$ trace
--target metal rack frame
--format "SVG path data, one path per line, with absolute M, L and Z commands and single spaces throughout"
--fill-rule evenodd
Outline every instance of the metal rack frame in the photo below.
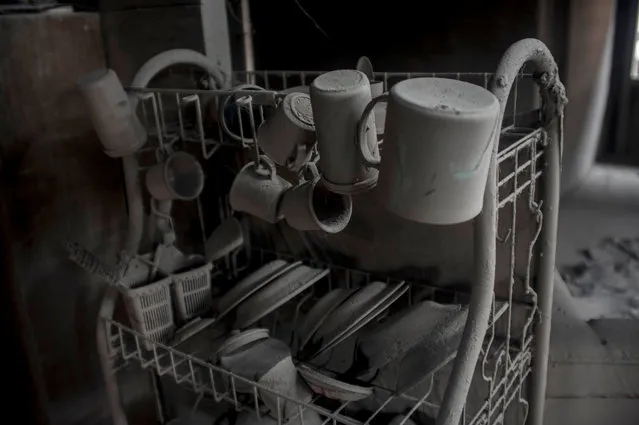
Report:
M 348 411 L 348 402 L 332 411 L 312 403 L 299 403 L 300 415 L 305 407 L 318 411 L 329 422 L 350 425 L 368 424 L 396 396 L 412 403 L 411 414 L 427 404 L 436 410 L 438 425 L 504 423 L 514 400 L 518 403 L 518 420 L 535 425 L 542 425 L 549 344 L 561 153 L 565 91 L 558 77 L 557 67 L 548 49 L 538 40 L 528 39 L 514 44 L 505 54 L 495 74 L 483 73 L 376 73 L 388 89 L 392 79 L 436 75 L 442 77 L 479 80 L 496 95 L 502 106 L 500 118 L 504 124 L 492 158 L 484 200 L 484 207 L 474 226 L 475 278 L 468 297 L 470 310 L 463 337 L 440 403 L 431 403 L 432 385 L 418 397 L 406 394 L 393 395 L 365 422 L 357 421 L 342 412 Z M 204 381 L 196 380 L 197 371 L 207 371 L 212 380 L 217 374 L 228 379 L 232 389 L 235 381 L 244 379 L 174 348 L 152 342 L 152 350 L 145 352 L 141 348 L 142 336 L 112 319 L 118 292 L 111 288 L 105 293 L 97 328 L 97 342 L 114 424 L 124 425 L 128 422 L 120 401 L 113 365 L 115 359 L 138 361 L 145 368 L 171 376 L 178 382 L 190 384 L 195 391 L 209 392 L 217 401 L 226 400 L 239 409 L 257 407 L 257 389 L 269 391 L 252 382 L 245 382 L 254 388 L 254 400 L 245 405 L 235 392 L 220 393 L 214 383 L 206 387 Z M 232 142 L 220 132 L 219 139 L 207 139 L 202 128 L 200 96 L 222 96 L 233 92 L 216 90 L 133 89 L 154 106 L 149 132 L 160 143 L 175 138 L 201 144 L 203 157 L 213 153 L 215 147 Z M 280 90 L 292 85 L 303 84 L 321 72 L 267 71 L 235 73 L 236 80 L 251 82 L 258 80 L 268 90 L 276 84 Z M 522 79 L 532 79 L 539 85 L 541 97 L 538 126 L 526 127 L 518 126 L 518 120 L 525 115 L 518 106 L 518 85 Z M 536 229 L 525 243 L 528 253 L 522 278 L 516 272 L 516 249 L 522 241 L 517 234 L 517 215 L 523 205 L 536 222 Z M 166 125 L 161 101 L 174 97 L 178 113 L 185 103 L 197 105 L 195 126 L 185 127 L 181 117 L 176 126 Z M 495 295 L 495 272 L 500 251 L 508 253 L 509 273 L 506 296 L 500 299 Z M 473 378 L 486 392 L 483 402 L 471 407 L 467 398 Z M 523 65 L 530 61 L 533 73 L 522 73 Z M 499 333 L 500 321 L 506 326 L 505 339 Z M 497 232 L 504 223 L 508 230 L 501 236 Z M 524 315 L 520 325 L 514 325 L 522 311 Z M 275 98 L 277 91 L 266 91 Z M 135 349 L 129 350 L 131 340 Z

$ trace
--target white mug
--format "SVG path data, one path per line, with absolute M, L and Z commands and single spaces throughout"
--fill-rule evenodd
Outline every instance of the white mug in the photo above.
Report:
M 337 70 L 320 75 L 312 82 L 310 93 L 313 110 L 318 148 L 320 156 L 319 167 L 323 183 L 333 192 L 343 194 L 353 194 L 369 190 L 377 184 L 378 170 L 361 160 L 355 141 L 358 123 L 367 105 L 372 99 L 369 81 L 364 73 L 354 70 Z M 375 131 L 364 134 L 364 141 L 367 145 L 367 151 L 377 154 L 377 140 Z M 375 129 L 374 117 L 367 119 L 368 127 Z
M 284 166 L 292 170 L 297 171 L 302 167 L 315 140 L 315 129 L 310 98 L 308 94 L 294 92 L 285 96 L 274 115 L 261 124 L 257 132 L 259 146 L 277 165 Z
M 182 151 L 173 153 L 165 162 L 156 165 L 149 169 L 146 175 L 146 186 L 153 198 L 161 201 L 176 200 L 192 200 L 198 197 L 202 191 L 204 186 L 204 172 L 197 158 L 190 154 Z
M 283 218 L 280 210 L 281 198 L 285 191 L 292 187 L 291 183 L 277 175 L 275 165 L 265 156 L 261 156 L 258 164 L 252 162 L 244 166 L 237 175 L 231 187 L 229 194 L 229 202 L 233 210 L 247 213 L 270 223 L 275 223 Z
M 309 179 L 288 190 L 283 196 L 281 210 L 282 214 L 289 225 L 294 228 L 301 231 L 318 230 L 331 234 L 338 233 L 345 229 L 349 222 L 352 214 L 352 200 L 350 195 L 334 193 L 328 190 L 321 181 L 314 163 L 309 163 L 306 168 L 310 173 Z
M 499 135 L 498 121 L 500 106 L 496 97 L 483 87 L 457 80 L 438 78 L 415 78 L 402 81 L 393 86 L 389 94 L 380 96 L 368 104 L 358 127 L 358 143 L 362 159 L 371 166 L 379 166 L 379 179 L 377 187 L 377 196 L 389 211 L 412 221 L 431 224 L 453 224 L 469 221 L 481 212 L 489 165 L 494 144 Z M 381 161 L 377 150 L 371 150 L 369 141 L 371 132 L 367 120 L 377 103 L 388 102 L 384 140 L 384 150 Z
M 147 140 L 147 133 L 138 119 L 119 79 L 115 72 L 109 69 L 100 69 L 85 75 L 78 80 L 77 84 L 87 103 L 92 122 L 102 144 L 106 154 L 112 157 L 120 157 L 132 154 L 140 148 Z

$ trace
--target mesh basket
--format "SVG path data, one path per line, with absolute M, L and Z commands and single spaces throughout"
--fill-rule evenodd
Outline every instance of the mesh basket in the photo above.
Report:
M 178 274 L 172 276 L 176 306 L 176 310 L 179 320 L 183 321 L 187 321 L 196 316 L 202 315 L 211 309 L 212 304 L 211 283 L 211 276 L 212 264 L 209 263 L 192 270 Z
M 129 317 L 132 323 L 133 328 L 142 334 L 145 338 L 144 344 L 146 349 L 151 349 L 153 344 L 149 341 L 155 341 L 163 343 L 172 338 L 176 327 L 173 313 L 170 287 L 172 278 L 168 277 L 154 283 L 134 289 L 122 289 L 122 293 L 127 311 Z

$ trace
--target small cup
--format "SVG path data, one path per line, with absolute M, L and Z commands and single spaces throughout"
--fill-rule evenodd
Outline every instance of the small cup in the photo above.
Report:
M 298 413 L 298 404 L 277 396 L 280 394 L 302 403 L 309 403 L 312 397 L 312 393 L 298 374 L 296 366 L 293 364 L 289 346 L 282 341 L 272 338 L 263 338 L 241 346 L 234 350 L 223 350 L 219 355 L 220 364 L 228 370 L 251 381 L 255 381 L 266 390 L 258 389 L 259 396 L 270 411 L 272 415 L 277 417 L 278 407 L 281 415 L 285 418 L 291 417 Z M 230 386 L 239 392 L 248 393 L 253 393 L 253 385 L 237 380 Z
M 300 169 L 315 138 L 315 130 L 310 97 L 308 94 L 295 92 L 287 95 L 273 116 L 263 123 L 257 130 L 259 145 L 262 149 L 276 164 L 296 171 Z
M 163 163 L 157 164 L 148 171 L 146 175 L 146 186 L 153 198 L 161 201 L 178 200 L 192 200 L 198 197 L 203 190 L 204 182 L 204 174 L 201 166 L 198 160 L 192 155 L 185 152 L 175 152 Z
M 343 194 L 352 194 L 367 191 L 376 185 L 379 171 L 362 160 L 355 143 L 358 123 L 367 105 L 372 100 L 369 80 L 364 73 L 354 70 L 338 70 L 322 74 L 312 82 L 310 94 L 312 102 L 318 148 L 320 156 L 319 165 L 323 182 L 331 192 Z M 365 135 L 369 150 L 377 152 L 377 139 L 375 130 Z M 367 121 L 369 127 L 375 129 L 374 117 L 370 117 Z
M 261 125 L 263 116 L 260 110 L 260 107 L 265 115 L 270 115 L 270 107 L 263 107 L 253 104 L 245 105 L 237 101 L 244 96 L 236 94 L 231 94 L 221 99 L 219 108 L 213 108 L 218 114 L 216 119 L 219 123 L 224 133 L 232 139 L 240 142 L 244 144 L 253 144 L 255 136 L 253 124 L 257 128 Z M 230 89 L 230 91 L 254 91 L 259 92 L 266 90 L 262 87 L 251 84 L 241 84 Z M 253 123 L 250 121 L 251 114 L 253 117 Z
M 92 122 L 102 144 L 106 154 L 112 157 L 120 157 L 132 154 L 140 148 L 147 140 L 146 131 L 138 119 L 119 79 L 114 71 L 109 69 L 100 69 L 85 75 L 78 80 L 77 84 L 87 103 Z
M 285 395 L 291 399 L 300 402 L 307 403 L 311 401 L 313 394 L 302 378 L 298 374 L 297 369 L 292 360 L 290 355 L 279 362 L 271 369 L 259 379 L 258 383 L 275 392 L 263 391 L 260 392 L 261 399 L 271 412 L 272 416 L 277 416 L 278 404 L 280 413 L 283 418 L 290 418 L 298 413 L 298 404 L 278 396 L 277 394 Z
M 279 208 L 282 195 L 293 185 L 277 175 L 274 163 L 265 156 L 261 156 L 258 164 L 252 162 L 243 167 L 235 178 L 229 193 L 229 201 L 233 210 L 250 214 L 270 223 L 275 223 L 283 218 Z
M 352 214 L 352 200 L 350 195 L 341 194 L 330 192 L 321 181 L 317 169 L 314 164 L 308 164 L 307 169 L 311 174 L 310 179 L 294 187 L 286 192 L 283 197 L 281 211 L 288 224 L 295 229 L 304 231 L 313 230 L 320 230 L 332 234 L 340 232 L 348 225 Z

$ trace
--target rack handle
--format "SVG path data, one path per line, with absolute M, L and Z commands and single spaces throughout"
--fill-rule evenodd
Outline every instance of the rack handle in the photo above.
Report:
M 548 148 L 548 161 L 546 179 L 548 186 L 544 194 L 544 226 L 542 230 L 542 246 L 545 252 L 541 260 L 539 276 L 539 308 L 542 315 L 548 315 L 548 319 L 543 322 L 537 336 L 536 364 L 538 369 L 533 377 L 530 424 L 541 425 L 542 421 L 547 368 L 548 344 L 550 329 L 549 312 L 552 306 L 552 289 L 557 223 L 557 210 L 559 195 L 559 166 L 561 153 L 563 109 L 567 101 L 564 87 L 559 79 L 557 66 L 552 55 L 543 42 L 535 39 L 524 39 L 515 43 L 505 52 L 488 89 L 499 99 L 501 107 L 498 123 L 501 128 L 507 101 L 513 84 L 524 64 L 531 62 L 542 90 L 543 125 L 549 132 L 553 141 Z M 473 375 L 486 333 L 493 299 L 496 261 L 497 213 L 497 161 L 498 143 L 494 143 L 494 149 L 489 171 L 482 212 L 477 218 L 474 228 L 475 277 L 470 298 L 468 316 L 462 338 L 435 425 L 459 425 Z M 499 137 L 499 131 L 494 137 Z

